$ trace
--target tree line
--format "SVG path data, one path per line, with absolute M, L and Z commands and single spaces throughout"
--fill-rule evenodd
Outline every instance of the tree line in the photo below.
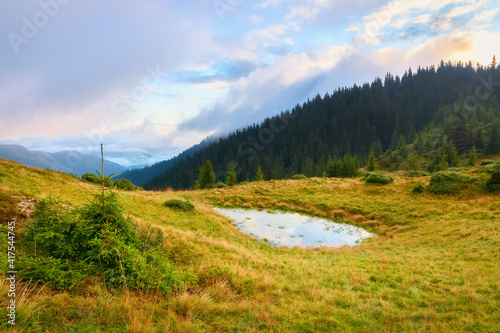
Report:
M 478 155 L 500 153 L 500 116 L 499 95 L 500 69 L 495 66 L 482 67 L 459 63 L 455 64 L 442 62 L 437 68 L 433 66 L 406 71 L 402 77 L 387 74 L 383 79 L 377 78 L 371 83 L 340 88 L 323 96 L 319 95 L 262 122 L 234 132 L 180 159 L 177 164 L 143 185 L 145 189 L 179 189 L 194 188 L 201 167 L 209 160 L 214 171 L 215 183 L 225 183 L 231 163 L 236 175 L 236 182 L 252 181 L 257 179 L 258 169 L 265 180 L 289 178 L 299 173 L 308 177 L 317 176 L 348 177 L 354 176 L 359 168 L 368 164 L 371 155 L 376 156 L 379 167 L 390 169 L 419 169 L 432 171 L 445 159 L 449 166 L 458 165 L 458 160 L 466 160 L 473 147 Z

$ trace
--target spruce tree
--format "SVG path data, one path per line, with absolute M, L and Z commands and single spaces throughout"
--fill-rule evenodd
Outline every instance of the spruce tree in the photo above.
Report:
M 478 151 L 484 153 L 484 149 L 486 148 L 486 142 L 483 129 L 481 128 L 479 128 L 476 133 L 475 140 L 475 146 Z
M 259 164 L 256 174 L 256 181 L 262 181 L 264 180 L 264 176 L 260 165 Z
M 498 124 L 495 124 L 491 126 L 490 135 L 490 139 L 488 143 L 487 150 L 486 149 L 487 154 L 494 155 L 500 152 L 500 131 L 499 127 L 500 127 Z
M 444 153 L 447 157 L 447 161 L 450 167 L 457 167 L 458 165 L 458 153 L 453 142 L 451 141 L 446 141 L 443 145 L 443 151 Z
M 234 164 L 232 163 L 231 163 L 227 172 L 228 175 L 226 179 L 226 185 L 229 186 L 233 186 L 236 184 L 237 180 L 237 176 Z
M 407 157 L 409 152 L 405 137 L 404 135 L 400 135 L 397 145 L 397 151 L 401 161 L 405 160 Z
M 478 158 L 476 147 L 475 146 L 471 148 L 468 155 L 468 161 L 467 165 L 472 167 L 475 166 Z
M 198 189 L 210 189 L 215 187 L 215 173 L 211 163 L 210 160 L 206 160 L 205 164 L 199 169 L 199 174 L 198 179 L 195 183 L 195 188 Z
M 369 157 L 369 161 L 367 165 L 366 170 L 367 171 L 371 172 L 372 171 L 376 171 L 377 169 L 376 161 L 373 152 L 372 152 Z
M 445 171 L 447 170 L 449 166 L 448 162 L 448 158 L 446 154 L 443 149 L 443 151 L 441 155 L 441 159 L 439 163 L 435 168 L 433 171 L 435 172 L 440 171 Z
M 421 169 L 419 158 L 419 157 L 415 152 L 411 152 L 405 162 L 405 169 L 408 171 L 420 171 Z

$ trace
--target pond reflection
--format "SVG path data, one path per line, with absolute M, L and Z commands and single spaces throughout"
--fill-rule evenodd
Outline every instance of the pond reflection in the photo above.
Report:
M 214 209 L 232 219 L 239 230 L 262 241 L 266 241 L 270 244 L 279 247 L 283 246 L 294 247 L 317 247 L 321 246 L 334 247 L 340 247 L 344 245 L 353 246 L 358 245 L 365 239 L 375 235 L 359 227 L 341 223 L 336 223 L 326 219 L 302 215 L 297 213 L 266 211 L 239 209 L 228 209 L 215 207 Z

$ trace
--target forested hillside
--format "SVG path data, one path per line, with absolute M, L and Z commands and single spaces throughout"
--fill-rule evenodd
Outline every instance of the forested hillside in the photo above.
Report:
M 265 179 L 283 179 L 302 173 L 308 176 L 334 175 L 327 167 L 337 161 L 348 159 L 361 166 L 366 163 L 371 152 L 376 156 L 383 156 L 378 160 L 389 169 L 408 168 L 433 170 L 441 159 L 448 159 L 450 167 L 458 165 L 455 155 L 466 153 L 475 145 L 479 154 L 495 154 L 500 152 L 500 108 L 498 103 L 500 95 L 500 69 L 495 66 L 485 67 L 441 62 L 438 67 L 419 68 L 414 72 L 411 68 L 401 77 L 387 74 L 384 79 L 377 78 L 370 84 L 338 89 L 323 96 L 319 95 L 304 103 L 262 122 L 237 131 L 197 151 L 193 154 L 176 160 L 175 166 L 143 185 L 146 189 L 183 188 L 193 188 L 201 165 L 207 160 L 211 161 L 218 181 L 224 181 L 231 162 L 236 166 L 238 181 L 253 180 L 260 165 Z

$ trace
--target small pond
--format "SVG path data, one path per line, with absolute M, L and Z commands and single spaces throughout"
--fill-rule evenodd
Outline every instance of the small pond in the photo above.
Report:
M 215 207 L 214 209 L 224 215 L 232 219 L 239 230 L 262 241 L 266 241 L 270 244 L 278 247 L 287 246 L 291 248 L 296 247 L 317 247 L 321 246 L 334 247 L 340 247 L 344 245 L 353 246 L 358 245 L 365 239 L 375 235 L 361 228 L 346 224 L 336 223 L 326 219 L 302 215 L 297 213 L 266 211 L 239 209 L 228 209 Z

